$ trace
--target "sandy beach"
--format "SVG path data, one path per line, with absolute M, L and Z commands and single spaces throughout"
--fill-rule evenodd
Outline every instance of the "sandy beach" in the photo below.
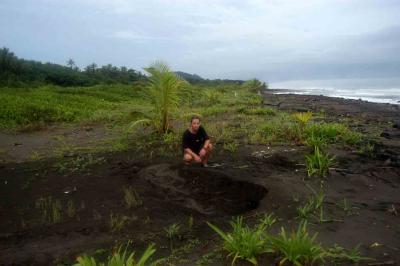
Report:
M 240 145 L 235 155 L 224 152 L 218 144 L 209 168 L 182 165 L 180 158 L 170 159 L 155 158 L 144 160 L 134 151 L 107 153 L 95 156 L 101 159 L 86 172 L 75 172 L 61 173 L 54 168 L 54 160 L 9 162 L 8 158 L 17 158 L 19 153 L 12 150 L 21 145 L 25 150 L 43 148 L 46 142 L 36 141 L 30 132 L 13 135 L 2 133 L 1 150 L 9 149 L 9 156 L 2 156 L 0 167 L 1 186 L 0 221 L 0 265 L 49 265 L 56 262 L 65 263 L 73 261 L 78 253 L 84 250 L 99 250 L 112 244 L 116 237 L 110 235 L 105 220 L 109 220 L 109 210 L 129 216 L 133 222 L 127 226 L 129 234 L 117 234 L 117 238 L 133 240 L 137 249 L 142 250 L 147 242 L 154 242 L 158 247 L 158 257 L 167 254 L 169 245 L 162 228 L 177 222 L 184 228 L 189 215 L 193 217 L 194 228 L 184 232 L 175 245 L 183 245 L 192 236 L 200 241 L 192 244 L 197 246 L 186 255 L 190 260 L 177 265 L 189 265 L 216 247 L 218 239 L 204 222 L 209 221 L 224 227 L 231 216 L 243 215 L 249 223 L 256 221 L 261 213 L 270 212 L 280 218 L 272 230 L 277 233 L 282 225 L 289 228 L 297 223 L 295 207 L 321 188 L 325 195 L 324 222 L 310 222 L 309 229 L 313 232 L 318 232 L 318 241 L 325 245 L 337 244 L 350 249 L 360 244 L 361 255 L 374 259 L 360 265 L 395 265 L 400 263 L 400 130 L 399 126 L 400 116 L 399 106 L 325 97 L 265 92 L 263 103 L 265 107 L 292 112 L 312 111 L 325 114 L 326 121 L 343 122 L 371 137 L 373 149 L 368 156 L 350 148 L 329 147 L 329 152 L 335 156 L 337 162 L 326 179 L 307 178 L 304 166 L 304 154 L 311 148 L 301 145 Z M 45 194 L 60 198 L 65 202 L 73 199 L 79 221 L 67 221 L 46 227 L 31 226 L 29 218 L 37 216 L 34 206 L 35 198 Z M 120 187 L 130 185 L 141 197 L 142 204 L 133 211 L 125 208 Z M 266 257 L 259 261 L 260 265 L 271 265 L 275 263 L 274 258 Z M 218 257 L 210 265 L 228 265 L 224 258 Z M 24 216 L 21 220 L 21 203 L 27 203 L 32 209 L 23 211 Z M 82 130 L 83 134 L 96 134 L 97 128 L 90 131 Z M 25 184 L 30 180 L 29 189 L 21 188 L 21 184 Z M 249 265 L 241 261 L 238 265 Z

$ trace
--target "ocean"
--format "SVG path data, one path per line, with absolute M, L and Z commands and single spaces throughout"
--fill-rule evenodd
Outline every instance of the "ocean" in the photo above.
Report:
M 387 78 L 383 79 L 379 78 L 380 79 L 337 79 L 315 80 L 297 80 L 278 82 L 273 82 L 269 84 L 269 88 L 274 89 L 282 89 L 282 92 L 276 92 L 279 93 L 288 93 L 288 92 L 297 94 L 318 95 L 322 95 L 332 97 L 339 97 L 351 99 L 359 99 L 372 102 L 383 103 L 400 104 L 400 78 Z

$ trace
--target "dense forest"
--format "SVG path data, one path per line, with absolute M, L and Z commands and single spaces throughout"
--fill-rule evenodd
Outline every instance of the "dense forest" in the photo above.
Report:
M 141 72 L 125 67 L 118 67 L 110 64 L 99 67 L 94 63 L 90 64 L 82 70 L 76 66 L 74 60 L 68 59 L 67 66 L 51 63 L 46 63 L 18 58 L 13 52 L 6 48 L 0 49 L 0 87 L 11 87 L 38 86 L 46 84 L 50 84 L 62 86 L 90 86 L 102 83 L 111 84 L 119 83 L 120 84 L 128 84 L 146 77 Z
M 0 87 L 23 87 L 27 86 L 31 87 L 49 84 L 61 86 L 91 86 L 99 84 L 129 84 L 136 81 L 146 79 L 146 76 L 139 71 L 125 67 L 126 66 L 119 67 L 109 64 L 100 67 L 94 63 L 87 66 L 83 69 L 78 68 L 72 58 L 67 61 L 67 65 L 63 65 L 52 63 L 44 63 L 32 60 L 28 60 L 19 58 L 7 48 L 2 48 L 0 51 Z M 216 85 L 223 84 L 243 84 L 244 80 L 214 79 L 213 80 L 201 78 L 199 75 L 186 73 L 178 70 L 176 74 L 187 81 L 192 84 Z

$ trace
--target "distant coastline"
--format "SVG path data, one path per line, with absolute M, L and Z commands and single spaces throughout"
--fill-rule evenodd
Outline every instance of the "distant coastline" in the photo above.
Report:
M 270 84 L 270 87 L 273 92 L 277 94 L 286 94 L 317 95 L 321 95 L 329 97 L 335 97 L 349 99 L 360 100 L 378 103 L 384 103 L 400 105 L 400 78 L 390 78 L 386 79 L 344 79 L 322 80 L 303 80 L 279 82 Z

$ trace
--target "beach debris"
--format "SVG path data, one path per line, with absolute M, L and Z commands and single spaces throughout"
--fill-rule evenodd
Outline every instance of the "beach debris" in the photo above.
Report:
M 250 166 L 248 165 L 241 165 L 237 166 L 233 166 L 233 168 L 238 169 L 242 169 L 247 168 Z
M 370 245 L 370 248 L 374 248 L 383 246 L 384 245 L 377 242 L 374 242 L 374 243 Z
M 210 168 L 215 168 L 224 166 L 224 163 L 211 163 L 210 165 L 209 163 L 207 167 Z
M 391 265 L 395 265 L 395 262 L 393 261 L 385 261 L 387 262 L 382 262 L 368 263 L 369 266 L 378 266 Z
M 268 151 L 262 150 L 260 151 L 256 151 L 251 154 L 251 156 L 256 158 L 258 159 L 267 158 L 271 156 L 272 156 Z
M 386 210 L 391 214 L 397 216 L 397 214 L 398 214 L 396 209 L 393 203 L 391 206 L 392 207 L 390 207 Z
M 64 194 L 71 194 L 72 192 L 76 192 L 77 190 L 76 186 L 72 187 L 68 187 L 63 190 Z

